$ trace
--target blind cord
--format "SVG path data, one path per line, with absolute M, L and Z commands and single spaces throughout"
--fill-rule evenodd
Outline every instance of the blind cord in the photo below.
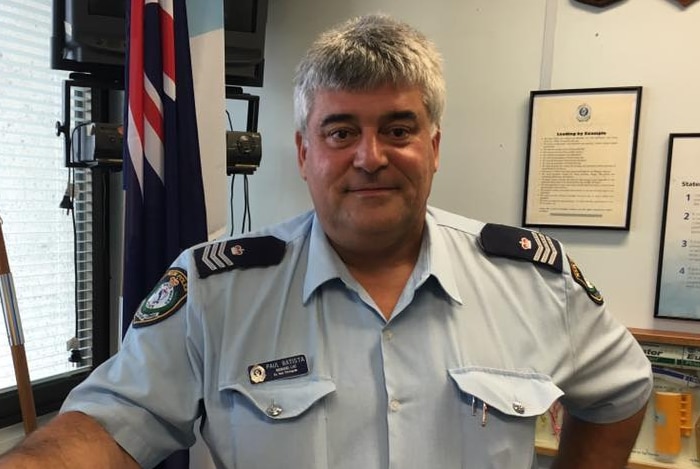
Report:
M 72 218 L 73 240 L 74 285 L 74 303 L 75 325 L 75 335 L 67 342 L 67 349 L 71 352 L 68 361 L 77 366 L 82 366 L 83 359 L 78 338 L 79 326 L 79 313 L 78 274 L 78 252 L 77 229 L 74 204 L 75 198 L 75 168 L 68 168 L 68 185 L 67 192 L 69 195 L 69 207 L 65 209 L 70 213 Z

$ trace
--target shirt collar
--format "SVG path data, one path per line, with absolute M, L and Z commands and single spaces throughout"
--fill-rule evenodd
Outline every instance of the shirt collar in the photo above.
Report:
M 330 280 L 342 277 L 338 267 L 339 258 L 327 239 L 316 213 L 314 213 L 312 224 L 309 236 L 309 253 L 307 263 L 307 267 L 303 289 L 303 296 L 302 301 L 306 303 L 315 290 L 324 283 Z
M 437 223 L 429 212 L 426 217 L 427 239 L 424 239 L 416 266 L 416 272 L 412 275 L 412 279 L 427 279 L 430 275 L 434 276 L 443 290 L 457 303 L 462 304 L 451 263 L 454 256 L 450 255 Z M 315 213 L 310 231 L 309 252 L 303 290 L 303 302 L 306 303 L 315 290 L 327 281 L 342 277 L 347 270 L 328 240 Z M 419 280 L 417 287 L 424 282 Z
M 459 291 L 452 266 L 455 258 L 455 254 L 450 254 L 437 222 L 429 210 L 426 216 L 426 224 L 428 239 L 427 247 L 422 248 L 428 250 L 428 275 L 434 276 L 444 291 L 450 296 L 452 300 L 460 304 L 463 304 Z

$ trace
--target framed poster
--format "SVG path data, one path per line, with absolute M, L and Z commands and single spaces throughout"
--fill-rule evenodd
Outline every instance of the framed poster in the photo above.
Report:
M 661 231 L 655 307 L 655 317 L 700 320 L 700 133 L 669 135 L 667 171 L 665 190 L 665 201 Z
M 523 226 L 589 228 L 629 230 L 633 182 L 642 87 L 620 87 L 571 90 L 532 91 L 530 97 L 530 130 L 528 138 L 523 217 Z

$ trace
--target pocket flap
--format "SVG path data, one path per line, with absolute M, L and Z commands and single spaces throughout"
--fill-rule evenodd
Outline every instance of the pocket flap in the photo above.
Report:
M 335 392 L 336 386 L 331 379 L 320 379 L 300 381 L 296 380 L 284 380 L 256 385 L 245 383 L 235 383 L 224 387 L 220 390 L 229 390 L 241 394 L 261 412 L 270 418 L 280 420 L 294 418 L 302 414 L 314 404 L 330 393 Z
M 549 376 L 533 372 L 508 370 L 482 367 L 466 367 L 448 370 L 449 376 L 454 380 L 461 392 L 471 395 L 504 413 L 513 416 L 528 417 L 542 415 L 564 392 L 554 384 Z

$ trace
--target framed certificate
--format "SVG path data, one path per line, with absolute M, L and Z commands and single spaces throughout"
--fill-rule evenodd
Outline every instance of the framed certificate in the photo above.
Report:
M 528 138 L 523 217 L 523 226 L 593 228 L 628 230 L 629 224 L 642 87 L 620 87 L 570 90 L 532 91 L 530 95 L 530 130 Z
M 692 134 L 670 134 L 665 191 L 665 204 L 663 213 L 655 306 L 655 317 L 700 320 L 700 133 Z

